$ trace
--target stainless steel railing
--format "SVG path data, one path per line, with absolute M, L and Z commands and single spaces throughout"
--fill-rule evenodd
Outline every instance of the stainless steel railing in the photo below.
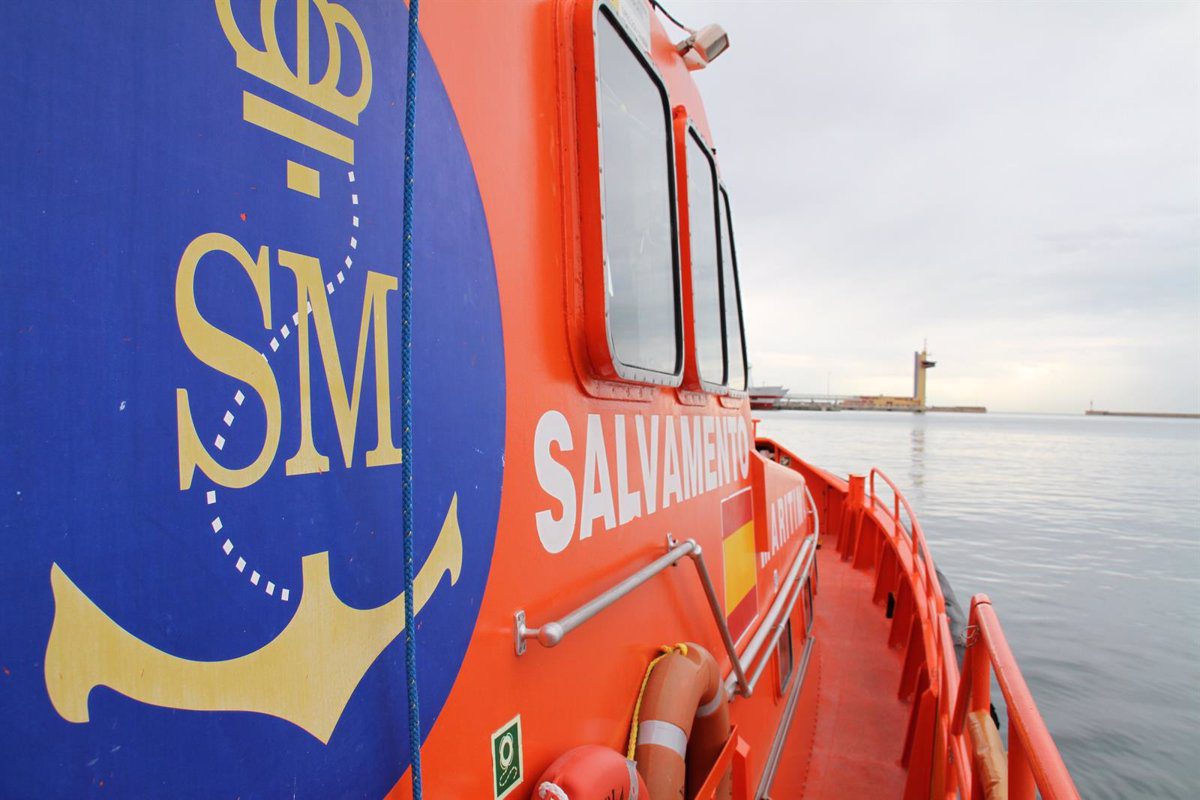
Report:
M 515 644 L 517 656 L 524 655 L 526 639 L 535 639 L 546 648 L 557 646 L 567 634 L 646 582 L 683 558 L 699 550 L 699 545 L 693 540 L 677 543 L 668 535 L 668 552 L 662 556 L 559 619 L 545 623 L 539 627 L 527 627 L 524 609 L 515 613 Z
M 700 545 L 693 538 L 679 543 L 668 534 L 666 553 L 563 616 L 535 627 L 528 625 L 525 610 L 518 610 L 514 615 L 514 646 L 517 657 L 525 654 L 530 639 L 548 648 L 554 647 L 575 629 L 668 568 L 686 557 L 692 560 L 732 667 L 725 684 L 726 693 L 731 699 L 737 696 L 750 697 L 761 676 L 801 593 L 808 592 L 811 610 L 811 582 L 820 523 L 815 503 L 806 486 L 805 491 L 814 521 L 813 533 L 804 540 L 767 614 L 742 654 L 738 655 Z M 752 663 L 754 668 L 748 680 L 747 667 Z M 811 629 L 811 614 L 806 625 Z M 754 662 L 761 652 L 762 658 Z
M 524 610 L 517 611 L 514 616 L 515 649 L 518 656 L 525 654 L 527 640 L 535 640 L 545 647 L 555 647 L 570 632 L 669 567 L 689 556 L 695 566 L 724 645 L 733 665 L 734 686 L 749 692 L 746 678 L 731 635 L 722 612 L 715 588 L 703 557 L 702 547 L 693 538 L 678 543 L 669 534 L 667 540 L 668 552 L 562 617 L 537 627 L 528 627 Z
M 812 609 L 811 594 L 812 588 L 811 577 L 815 564 L 816 544 L 818 540 L 820 527 L 819 516 L 812 496 L 806 485 L 805 492 L 814 521 L 813 531 L 804 541 L 763 621 L 740 656 L 745 664 L 753 663 L 757 656 L 762 655 L 752 672 L 747 686 L 748 692 L 737 692 L 749 698 L 769 661 L 768 655 L 773 652 L 785 628 L 795 604 L 802 593 L 808 592 L 808 609 Z M 726 679 L 726 691 L 731 698 L 735 696 L 734 689 L 738 687 L 731 677 Z M 806 622 L 806 632 L 811 632 L 811 615 Z

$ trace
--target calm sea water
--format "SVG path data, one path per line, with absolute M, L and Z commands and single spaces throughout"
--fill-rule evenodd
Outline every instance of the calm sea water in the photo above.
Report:
M 1084 798 L 1200 798 L 1200 421 L 1007 414 L 1001 415 L 782 412 L 760 412 L 759 434 L 775 438 L 808 461 L 842 475 L 882 467 L 905 492 L 922 523 L 935 558 L 964 604 L 978 591 L 989 594 L 1022 670 Z

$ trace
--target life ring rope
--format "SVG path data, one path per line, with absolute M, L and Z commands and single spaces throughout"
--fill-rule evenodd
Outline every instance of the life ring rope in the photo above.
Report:
M 686 656 L 688 652 L 688 647 L 686 643 L 681 642 L 674 645 L 664 645 L 660 647 L 660 655 L 651 660 L 645 672 L 634 707 L 626 757 L 630 762 L 634 761 L 637 744 L 639 727 L 639 716 L 645 692 L 653 669 L 661 660 L 674 653 Z

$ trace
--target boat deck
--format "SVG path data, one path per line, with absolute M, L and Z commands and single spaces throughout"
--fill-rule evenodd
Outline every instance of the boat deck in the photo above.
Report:
M 813 676 L 818 678 L 816 727 L 803 798 L 899 798 L 903 794 L 906 772 L 900 761 L 911 706 L 897 697 L 903 658 L 902 652 L 887 647 L 890 624 L 881 607 L 871 603 L 874 581 L 873 573 L 857 571 L 839 558 L 832 538 L 823 537 L 818 556 L 818 590 L 814 631 L 820 665 Z

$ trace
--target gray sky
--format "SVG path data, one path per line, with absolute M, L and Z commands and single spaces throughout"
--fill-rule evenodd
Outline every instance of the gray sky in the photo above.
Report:
M 720 21 L 731 35 L 731 49 L 696 78 L 704 95 L 733 209 L 753 380 L 824 393 L 828 375 L 833 393 L 910 393 L 912 352 L 926 339 L 938 366 L 930 375 L 931 404 L 985 404 L 995 410 L 1080 412 L 1089 404 L 1112 410 L 1200 411 L 1200 3 L 923 3 L 721 2 L 663 0 L 675 16 L 693 27 Z

